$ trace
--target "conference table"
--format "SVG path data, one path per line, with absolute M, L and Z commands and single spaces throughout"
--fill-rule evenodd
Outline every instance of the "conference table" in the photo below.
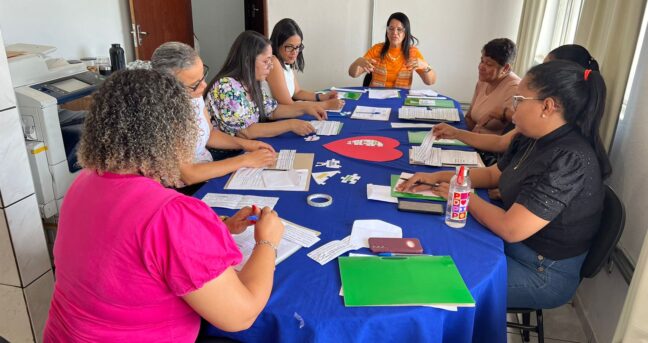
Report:
M 321 231 L 321 240 L 310 248 L 302 248 L 277 265 L 272 293 L 268 303 L 251 328 L 237 333 L 223 332 L 212 326 L 207 331 L 209 335 L 231 338 L 245 342 L 506 342 L 506 262 L 502 240 L 469 216 L 466 227 L 455 230 L 444 224 L 444 216 L 398 211 L 396 204 L 367 199 L 367 184 L 390 185 L 390 175 L 403 172 L 436 171 L 442 168 L 411 165 L 408 161 L 408 130 L 422 131 L 427 129 L 392 129 L 389 122 L 402 122 L 398 118 L 398 110 L 403 104 L 407 91 L 401 91 L 401 98 L 383 99 L 369 99 L 365 92 L 359 100 L 347 100 L 343 111 L 352 112 L 357 105 L 391 108 L 390 121 L 359 120 L 336 116 L 328 119 L 343 121 L 343 127 L 339 135 L 323 136 L 317 141 L 309 142 L 290 132 L 271 139 L 263 139 L 277 149 L 296 149 L 298 153 L 315 153 L 313 172 L 328 171 L 332 168 L 314 166 L 318 162 L 334 159 L 340 160 L 341 172 L 320 185 L 311 179 L 309 191 L 223 190 L 229 176 L 210 180 L 193 195 L 199 199 L 208 193 L 228 193 L 280 197 L 275 209 L 282 218 L 311 229 Z M 475 307 L 461 307 L 456 311 L 420 306 L 368 307 L 345 307 L 340 292 L 341 282 L 337 258 L 322 266 L 305 254 L 333 240 L 338 240 L 350 235 L 353 222 L 359 219 L 378 219 L 402 227 L 404 237 L 416 237 L 421 241 L 425 254 L 451 256 L 476 302 Z M 404 153 L 398 160 L 386 162 L 373 162 L 345 157 L 328 150 L 322 145 L 344 138 L 357 136 L 380 136 L 394 138 L 401 144 L 396 148 Z M 308 194 L 324 193 L 332 196 L 333 202 L 330 206 L 321 208 L 309 206 L 306 200 Z M 356 184 L 341 183 L 341 177 L 355 173 L 361 177 Z M 213 208 L 220 215 L 232 215 L 236 210 Z M 453 100 L 463 119 L 457 127 L 466 127 L 459 104 Z M 370 253 L 369 249 L 363 248 L 351 253 Z M 487 198 L 485 191 L 477 190 L 480 197 Z M 302 117 L 309 121 L 313 117 Z

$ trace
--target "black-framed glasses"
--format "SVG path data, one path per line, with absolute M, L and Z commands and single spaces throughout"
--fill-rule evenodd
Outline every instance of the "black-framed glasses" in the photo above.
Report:
M 546 99 L 540 98 L 526 97 L 518 95 L 514 95 L 516 96 L 512 96 L 512 106 L 514 111 L 516 111 L 519 104 L 521 102 L 525 100 L 539 100 L 541 101 Z
M 204 64 L 203 65 L 203 77 L 192 85 L 190 86 L 186 86 L 187 88 L 193 90 L 191 91 L 196 91 L 199 87 L 204 80 L 205 82 L 206 77 L 208 76 L 209 70 L 209 66 Z
M 283 47 L 286 52 L 290 53 L 296 51 L 303 51 L 305 48 L 304 44 L 301 44 L 297 46 L 291 45 L 286 45 Z

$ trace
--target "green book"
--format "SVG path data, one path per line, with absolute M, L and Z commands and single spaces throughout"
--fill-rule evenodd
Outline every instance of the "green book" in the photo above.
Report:
M 395 190 L 395 186 L 399 181 L 401 175 L 395 175 L 391 174 L 391 196 L 394 197 L 401 198 L 418 199 L 427 200 L 447 202 L 445 201 L 447 200 L 440 196 L 433 196 L 401 192 Z
M 338 257 L 343 290 L 345 306 L 401 306 L 434 305 L 474 307 L 475 302 L 450 256 L 425 256 L 367 257 Z
M 429 130 L 427 131 L 408 131 L 408 139 L 410 144 L 416 144 L 420 145 L 423 141 Z M 468 145 L 458 140 L 454 139 L 437 139 L 434 143 L 434 145 L 455 146 L 468 146 Z
M 341 91 L 337 91 L 339 100 L 340 99 L 353 100 L 358 100 L 362 96 L 362 92 L 355 92 Z
M 455 108 L 455 104 L 452 100 L 444 99 L 428 99 L 422 98 L 406 97 L 404 104 L 408 106 L 423 106 L 436 107 L 451 108 Z

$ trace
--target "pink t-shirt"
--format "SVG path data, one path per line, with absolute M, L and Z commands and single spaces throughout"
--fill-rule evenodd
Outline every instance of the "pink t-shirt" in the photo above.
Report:
M 226 227 L 213 211 L 200 200 L 183 195 L 143 176 L 106 173 L 102 175 L 84 169 L 69 189 L 62 206 L 54 252 L 56 271 L 55 288 L 44 336 L 44 342 L 194 342 L 199 330 L 200 316 L 180 297 L 202 287 L 207 282 L 217 277 L 226 269 L 240 262 L 242 256 Z
M 479 122 L 482 117 L 491 115 L 491 119 L 487 122 L 485 126 L 476 126 L 472 131 L 480 133 L 501 134 L 508 123 L 508 121 L 514 112 L 512 106 L 512 97 L 517 94 L 517 89 L 520 79 L 515 73 L 511 72 L 489 93 L 485 93 L 490 84 L 483 82 L 477 82 L 473 98 L 470 109 L 470 115 L 474 122 Z

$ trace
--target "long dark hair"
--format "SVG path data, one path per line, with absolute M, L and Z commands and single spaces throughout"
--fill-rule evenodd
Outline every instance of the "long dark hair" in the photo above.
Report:
M 273 53 L 281 63 L 282 67 L 287 70 L 287 68 L 279 50 L 283 43 L 289 38 L 295 35 L 299 36 L 303 44 L 303 35 L 301 30 L 296 22 L 288 17 L 281 20 L 274 26 L 270 39 L 272 45 Z M 296 70 L 303 72 L 305 65 L 305 63 L 302 50 L 300 50 L 295 63 L 291 67 Z
M 396 12 L 391 15 L 387 21 L 387 28 L 391 20 L 395 19 L 401 22 L 405 30 L 405 36 L 401 45 L 401 49 L 406 61 L 409 59 L 410 54 L 410 47 L 418 44 L 418 39 L 411 34 L 410 22 L 408 18 L 404 13 L 400 12 Z M 381 59 L 384 59 L 390 47 L 387 30 L 386 28 L 385 35 L 385 41 L 380 53 Z
M 264 51 L 271 43 L 266 37 L 255 31 L 248 30 L 241 33 L 235 40 L 221 69 L 210 83 L 207 89 L 211 92 L 215 82 L 225 77 L 233 78 L 242 84 L 253 100 L 262 116 L 266 113 L 263 104 L 263 95 L 260 82 L 256 80 L 255 69 L 256 61 L 256 57 Z
M 574 44 L 566 44 L 558 47 L 549 52 L 548 56 L 552 56 L 555 60 L 567 60 L 575 62 L 587 69 L 590 69 L 594 71 L 599 71 L 599 66 L 598 62 L 594 59 L 587 49 L 580 45 Z
M 555 60 L 532 67 L 527 73 L 529 80 L 529 88 L 536 91 L 541 99 L 550 97 L 556 100 L 563 109 L 563 114 L 566 121 L 577 128 L 580 132 L 590 143 L 596 153 L 603 178 L 607 178 L 613 171 L 599 134 L 599 127 L 605 109 L 606 85 L 600 73 L 592 70 L 586 77 L 586 70 L 577 63 L 565 60 Z

